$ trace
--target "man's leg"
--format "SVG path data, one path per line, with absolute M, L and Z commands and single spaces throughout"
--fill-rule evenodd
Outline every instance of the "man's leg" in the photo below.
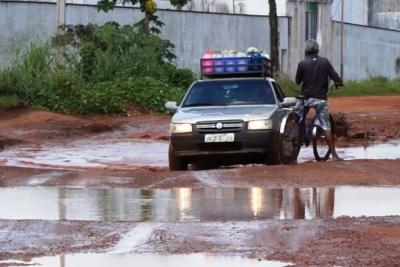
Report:
M 325 137 L 328 143 L 328 145 L 331 151 L 333 159 L 337 161 L 337 160 L 341 160 L 341 159 L 337 154 L 334 143 L 334 139 L 332 134 L 331 131 L 325 131 Z
M 331 151 L 333 159 L 336 160 L 341 160 L 337 154 L 334 143 L 334 137 L 331 130 L 330 119 L 327 103 L 326 101 L 320 101 L 320 103 L 317 103 L 317 114 L 319 121 L 320 119 L 321 126 L 324 130 L 325 137 L 328 143 L 328 145 Z

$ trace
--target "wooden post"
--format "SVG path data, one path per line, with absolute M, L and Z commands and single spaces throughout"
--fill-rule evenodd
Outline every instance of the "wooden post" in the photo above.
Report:
M 65 14 L 66 0 L 57 0 L 56 5 L 57 12 L 56 19 L 57 20 L 56 22 L 57 30 L 60 31 L 62 26 L 64 26 L 66 23 L 65 18 Z

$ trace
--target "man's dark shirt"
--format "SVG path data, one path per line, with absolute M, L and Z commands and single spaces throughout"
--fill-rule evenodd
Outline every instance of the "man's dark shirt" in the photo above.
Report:
M 342 84 L 342 80 L 334 69 L 332 65 L 329 60 L 323 57 L 316 55 L 307 55 L 305 59 L 299 63 L 296 75 L 296 84 L 302 84 L 302 93 L 308 98 L 312 97 L 313 98 L 322 99 L 326 100 L 327 98 L 329 78 L 335 81 L 336 84 Z

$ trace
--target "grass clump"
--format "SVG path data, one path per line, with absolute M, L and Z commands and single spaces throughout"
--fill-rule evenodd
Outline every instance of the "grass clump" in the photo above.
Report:
M 331 96 L 371 96 L 394 95 L 400 95 L 400 79 L 391 80 L 384 77 L 372 77 L 366 80 L 356 81 L 346 81 L 344 87 L 339 87 L 339 90 L 334 89 L 328 94 Z M 278 74 L 276 78 L 277 81 L 281 87 L 285 94 L 285 96 L 297 96 L 301 91 L 301 85 L 298 85 L 287 76 L 283 74 Z
M 144 107 L 157 112 L 165 112 L 164 103 L 167 100 L 179 101 L 183 96 L 187 87 L 191 84 L 196 76 L 189 70 L 177 68 L 174 64 L 173 44 L 154 35 L 146 36 L 131 26 L 120 27 L 117 23 L 108 23 L 102 26 L 95 25 L 67 27 L 64 34 L 56 36 L 49 44 L 38 46 L 31 46 L 25 54 L 10 67 L 0 71 L 0 95 L 14 95 L 23 101 L 34 106 L 54 111 L 72 114 L 100 114 L 123 113 L 127 111 L 128 106 L 133 104 Z
M 278 73 L 275 78 L 277 82 L 280 86 L 286 97 L 294 97 L 298 95 L 300 93 L 301 87 L 299 86 L 293 81 L 287 75 L 283 73 Z
M 368 80 L 356 81 L 348 81 L 345 83 L 345 87 L 333 91 L 332 96 L 371 96 L 392 95 L 396 95 L 400 94 L 400 80 L 390 80 L 384 77 L 372 77 Z
M 1 95 L 0 98 L 0 109 L 5 109 L 17 107 L 21 105 L 22 104 L 18 97 L 14 95 Z

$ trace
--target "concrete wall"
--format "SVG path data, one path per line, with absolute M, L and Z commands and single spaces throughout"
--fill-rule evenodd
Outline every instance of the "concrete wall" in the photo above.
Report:
M 400 1 L 398 0 L 344 0 L 344 21 L 348 23 L 364 25 L 383 28 L 394 29 L 400 30 Z M 333 20 L 340 21 L 341 19 L 341 0 L 333 0 L 332 9 L 332 16 Z
M 197 72 L 199 71 L 199 60 L 203 51 L 211 49 L 215 50 L 226 49 L 245 49 L 252 45 L 269 52 L 269 31 L 268 16 L 255 16 L 201 13 L 197 12 L 183 12 L 167 10 L 159 10 L 157 14 L 166 25 L 162 31 L 162 36 L 172 41 L 176 46 L 175 51 L 178 58 L 178 66 L 190 68 Z M 42 42 L 47 40 L 56 33 L 56 7 L 55 3 L 0 2 L 0 26 L 6 30 L 0 31 L 0 62 L 4 65 L 10 62 L 14 47 L 24 48 L 31 42 Z M 65 10 L 65 24 L 84 24 L 93 23 L 101 25 L 108 21 L 116 21 L 122 25 L 127 24 L 132 24 L 142 19 L 142 14 L 137 8 L 119 7 L 108 13 L 98 12 L 95 6 L 87 5 L 74 5 L 68 4 Z M 285 65 L 282 70 L 286 71 L 289 59 L 287 55 L 288 45 L 288 18 L 282 17 L 280 21 L 280 48 L 287 52 L 282 59 Z
M 383 0 L 377 1 L 369 0 L 369 25 L 372 26 L 391 29 L 400 30 L 400 0 Z
M 163 29 L 163 37 L 172 41 L 176 46 L 177 62 L 179 66 L 190 68 L 197 72 L 199 71 L 199 59 L 203 51 L 210 49 L 245 49 L 250 46 L 256 46 L 269 52 L 269 35 L 268 16 L 256 16 L 217 14 L 161 10 L 157 13 L 166 25 Z M 345 79 L 365 79 L 370 75 L 374 76 L 380 75 L 392 78 L 400 77 L 400 31 L 385 30 L 355 25 L 345 24 Z M 56 3 L 34 3 L 30 2 L 2 1 L 0 5 L 0 38 L 0 67 L 11 63 L 15 57 L 15 53 L 24 49 L 32 43 L 44 42 L 57 33 Z M 280 17 L 280 43 L 282 70 L 293 78 L 299 61 L 304 57 L 304 44 L 305 40 L 304 27 L 304 1 L 292 1 L 288 8 L 292 18 Z M 121 7 L 109 13 L 98 13 L 95 6 L 70 5 L 66 6 L 66 24 L 84 24 L 91 23 L 102 24 L 113 19 L 121 24 L 132 24 L 142 18 L 142 14 L 135 8 Z M 321 43 L 321 55 L 325 56 L 332 60 L 338 72 L 340 63 L 340 26 L 336 23 L 331 24 L 330 17 L 331 7 L 329 1 L 321 1 L 319 12 L 319 18 L 318 39 Z
M 364 25 L 368 25 L 368 4 L 369 0 L 344 0 L 344 21 L 348 23 L 359 24 Z M 337 21 L 341 20 L 341 0 L 333 0 L 332 9 L 332 16 L 333 20 L 337 20 Z
M 290 59 L 287 72 L 292 79 L 294 79 L 297 68 L 297 63 L 301 61 L 304 57 L 304 53 L 306 38 L 305 34 L 306 20 L 305 13 L 306 15 L 306 7 L 307 1 L 301 0 L 300 1 L 294 0 L 288 0 L 287 7 L 288 16 L 291 17 L 290 24 L 289 51 L 289 57 Z M 332 57 L 331 48 L 332 41 L 331 28 L 331 0 L 318 0 L 318 19 L 317 40 L 320 44 L 320 55 L 330 58 Z
M 237 14 L 260 15 L 269 15 L 269 7 L 268 0 L 191 0 L 182 10 L 205 12 L 211 12 L 226 13 Z M 286 0 L 276 0 L 278 16 L 286 16 Z M 176 8 L 170 4 L 170 0 L 155 0 L 158 8 L 163 9 L 169 9 L 176 10 Z M 96 5 L 99 0 L 66 0 L 67 3 L 74 4 L 81 4 Z M 34 0 L 34 2 L 53 2 L 57 2 L 57 0 Z M 20 1 L 32 1 L 30 0 L 17 0 Z M 118 2 L 117 5 L 124 6 Z
M 5 65 L 15 59 L 15 54 L 23 50 L 31 43 L 40 43 L 48 40 L 49 36 L 53 36 L 56 32 L 56 5 L 47 3 L 37 3 L 33 4 L 25 3 L 0 2 L 0 29 L 2 29 L 0 32 L 0 67 Z
M 267 0 L 191 0 L 191 2 L 183 8 L 187 10 L 199 11 L 222 12 L 226 12 L 238 14 L 269 15 L 269 5 Z M 286 16 L 286 0 L 276 0 L 277 8 L 277 12 L 279 16 Z M 165 0 L 158 0 L 157 2 L 159 6 L 164 5 L 168 5 L 169 1 Z
M 386 30 L 364 26 L 357 25 L 345 24 L 344 39 L 344 75 L 346 80 L 358 80 L 365 79 L 371 76 L 384 76 L 390 78 L 400 78 L 400 31 Z M 337 70 L 339 70 L 340 62 L 340 24 L 335 22 L 333 25 L 333 62 Z

